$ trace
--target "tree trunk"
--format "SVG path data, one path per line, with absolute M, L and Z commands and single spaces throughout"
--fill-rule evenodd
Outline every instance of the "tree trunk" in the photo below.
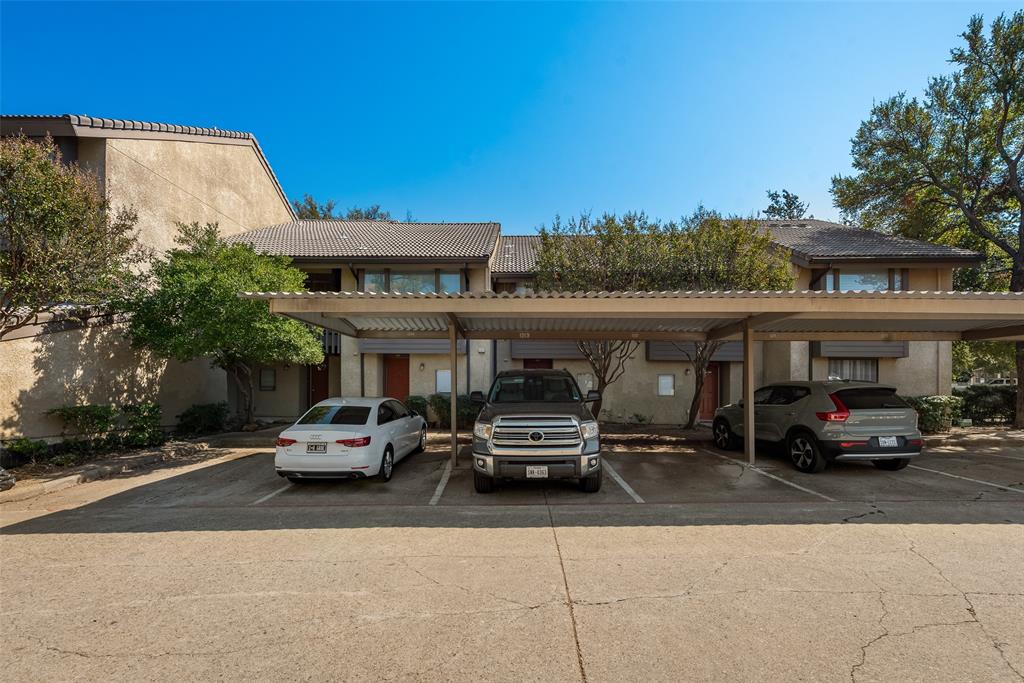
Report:
M 254 420 L 254 391 L 252 371 L 248 366 L 242 363 L 237 363 L 232 366 L 230 373 L 236 384 L 241 402 L 240 411 L 244 424 L 251 424 Z
M 706 370 L 706 363 L 701 364 L 698 368 L 698 363 L 693 361 L 695 377 L 694 384 L 694 394 L 688 411 L 686 424 L 683 429 L 693 429 L 699 414 L 699 409 L 702 398 L 703 388 L 705 382 Z

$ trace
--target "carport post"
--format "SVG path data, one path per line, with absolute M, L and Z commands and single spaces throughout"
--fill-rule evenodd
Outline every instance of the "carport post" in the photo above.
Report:
M 449 325 L 450 359 L 450 412 L 451 434 L 451 461 L 453 469 L 457 464 L 457 452 L 458 448 L 457 439 L 457 391 L 458 387 L 457 348 L 457 329 L 453 320 Z
M 744 448 L 749 464 L 755 464 L 755 424 L 753 395 L 754 391 L 754 358 L 753 331 L 750 317 L 744 320 L 743 335 L 743 420 Z

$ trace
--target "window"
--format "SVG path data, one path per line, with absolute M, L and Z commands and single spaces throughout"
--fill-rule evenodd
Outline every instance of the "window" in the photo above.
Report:
M 773 394 L 774 388 L 772 387 L 764 387 L 755 391 L 753 397 L 755 405 L 763 405 L 767 403 Z
M 823 275 L 821 284 L 826 291 L 899 291 L 905 288 L 907 273 L 906 269 L 881 268 L 848 270 L 840 268 L 828 271 Z
M 435 393 L 451 393 L 451 369 L 435 370 Z
M 276 390 L 276 368 L 261 368 L 259 372 L 259 389 L 262 391 L 272 391 Z
M 789 405 L 809 395 L 810 391 L 808 388 L 795 386 L 776 386 L 770 398 L 766 403 L 769 405 Z
M 436 292 L 435 271 L 429 271 L 397 272 L 392 271 L 390 279 L 390 291 L 395 292 L 417 292 L 432 293 Z
M 362 291 L 369 292 L 374 292 L 378 293 L 387 291 L 387 273 L 384 271 L 365 271 Z
M 491 403 L 548 402 L 579 402 L 581 398 L 578 388 L 572 378 L 563 373 L 545 374 L 531 372 L 520 375 L 499 376 L 494 382 L 489 399 Z
M 883 387 L 876 388 L 854 388 L 841 390 L 835 393 L 846 407 L 851 410 L 866 409 L 882 409 L 905 408 L 909 407 L 907 403 L 897 395 L 895 389 Z
M 394 412 L 395 419 L 400 419 L 405 418 L 409 416 L 409 412 L 407 408 L 401 403 L 397 401 L 388 401 L 387 403 Z
M 377 422 L 378 426 L 389 423 L 395 419 L 395 415 L 394 411 L 387 401 L 379 406 L 378 411 L 378 417 Z
M 675 396 L 675 378 L 674 374 L 658 374 L 658 396 Z
M 460 272 L 456 271 L 441 271 L 438 277 L 439 291 L 442 293 L 460 293 L 462 290 L 462 277 Z
M 851 359 L 829 358 L 828 373 L 830 379 L 850 380 L 874 382 L 878 382 L 878 359 Z
M 337 291 L 337 286 L 334 272 L 330 271 L 326 272 L 311 272 L 306 274 L 306 287 L 307 291 L 315 292 L 320 291 Z
M 300 418 L 297 424 L 334 425 L 366 425 L 370 412 L 370 407 L 364 406 L 321 405 L 313 408 Z

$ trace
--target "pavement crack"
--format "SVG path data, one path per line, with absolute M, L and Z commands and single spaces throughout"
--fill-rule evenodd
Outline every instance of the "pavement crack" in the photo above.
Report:
M 587 683 L 587 678 L 583 655 L 578 633 L 578 629 L 573 600 L 571 595 L 566 572 L 564 560 L 559 541 L 551 507 L 545 489 L 544 494 L 545 505 L 547 508 L 550 526 L 559 560 L 565 592 L 565 600 L 569 611 L 579 670 L 581 683 Z
M 885 512 L 879 508 L 874 504 L 870 504 L 871 510 L 863 513 L 849 516 L 842 519 L 842 523 L 849 523 L 854 520 L 861 519 L 876 515 L 880 515 L 885 516 Z

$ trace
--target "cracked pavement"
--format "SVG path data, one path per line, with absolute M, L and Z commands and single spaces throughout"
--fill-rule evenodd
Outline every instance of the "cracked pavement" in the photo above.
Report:
M 673 499 L 673 482 L 661 474 L 666 455 L 655 461 L 614 464 L 651 504 L 634 505 L 612 487 L 597 504 L 584 504 L 570 490 L 524 488 L 474 506 L 469 492 L 450 492 L 438 507 L 425 505 L 437 482 L 436 459 L 397 468 L 395 489 L 318 486 L 287 492 L 258 507 L 249 504 L 280 484 L 257 459 L 183 467 L 126 479 L 97 482 L 0 508 L 0 669 L 9 681 L 184 679 L 265 680 L 485 680 L 1024 681 L 1024 500 L 996 490 L 979 498 L 971 484 L 918 473 L 872 480 L 855 469 L 827 480 L 840 503 L 812 499 L 763 477 L 745 476 L 717 498 L 687 503 L 688 492 L 701 490 L 699 463 L 687 463 L 683 499 Z M 837 488 L 847 479 L 857 487 L 876 480 L 900 494 L 852 500 Z M 719 461 L 708 466 L 715 483 L 734 480 L 735 468 Z M 908 500 L 905 492 L 920 480 L 922 500 Z

